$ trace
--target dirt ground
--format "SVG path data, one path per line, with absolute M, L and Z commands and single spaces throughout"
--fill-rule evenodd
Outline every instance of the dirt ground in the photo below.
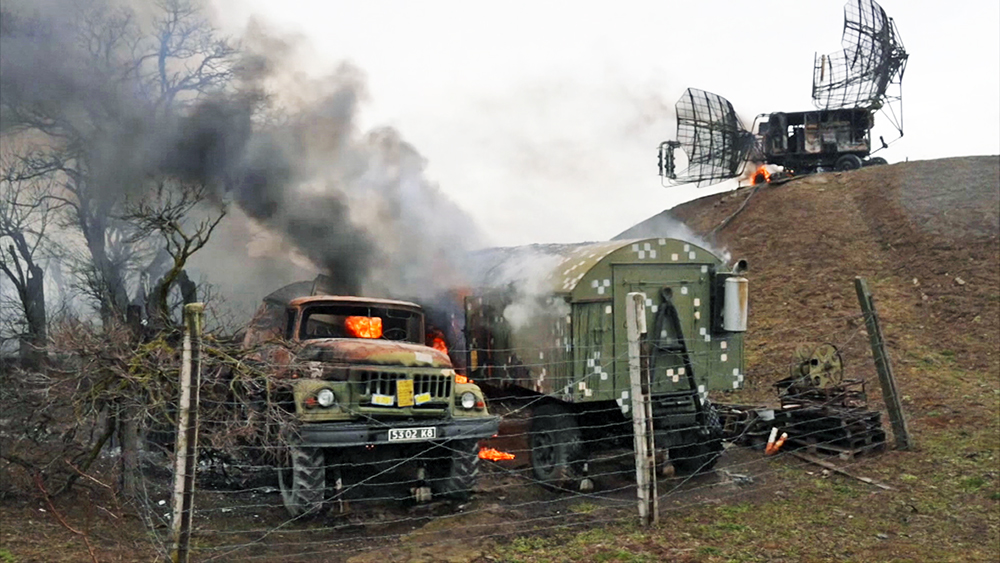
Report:
M 668 212 L 724 251 L 750 262 L 751 305 L 745 390 L 715 398 L 724 402 L 774 403 L 773 383 L 786 376 L 796 344 L 831 342 L 841 348 L 849 376 L 867 380 L 873 408 L 879 406 L 880 395 L 854 287 L 854 276 L 866 277 L 874 295 L 915 447 L 841 464 L 854 474 L 872 478 L 890 490 L 832 474 L 788 455 L 766 458 L 753 449 L 729 448 L 714 474 L 687 480 L 667 475 L 659 483 L 661 523 L 649 529 L 636 526 L 633 470 L 627 459 L 608 451 L 592 470 L 600 476 L 595 494 L 573 496 L 546 491 L 529 482 L 521 425 L 509 422 L 494 446 L 521 454 L 514 460 L 487 465 L 473 501 L 415 506 L 397 502 L 358 505 L 343 515 L 333 511 L 320 520 L 286 524 L 277 493 L 266 487 L 240 498 L 224 491 L 206 492 L 196 501 L 208 510 L 196 519 L 195 560 L 302 561 L 474 561 L 479 562 L 608 561 L 1000 561 L 1000 277 L 1000 156 L 986 156 L 912 162 L 800 178 L 783 184 L 747 188 L 690 202 Z M 99 485 L 56 499 L 52 508 L 37 495 L 9 496 L 0 501 L 0 562 L 89 561 L 88 541 L 98 562 L 156 559 L 167 528 L 163 520 L 152 527 L 135 508 L 118 508 Z M 155 505 L 166 493 L 155 490 L 149 500 Z M 56 508 L 69 526 L 61 524 L 51 510 Z

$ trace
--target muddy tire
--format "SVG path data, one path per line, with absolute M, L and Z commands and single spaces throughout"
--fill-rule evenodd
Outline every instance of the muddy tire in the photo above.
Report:
M 464 501 L 469 499 L 477 482 L 479 470 L 478 441 L 474 440 L 456 440 L 447 443 L 443 446 L 448 449 L 449 456 L 435 461 L 430 466 L 431 488 L 434 494 L 460 501 Z
M 536 408 L 533 415 L 529 439 L 533 474 L 542 484 L 551 489 L 573 489 L 582 474 L 583 454 L 583 445 L 576 416 L 560 405 L 550 404 Z
M 704 432 L 692 433 L 690 443 L 668 449 L 670 460 L 677 473 L 686 475 L 708 473 L 714 468 L 723 449 L 722 438 L 722 427 L 718 413 L 711 403 L 705 402 L 705 410 L 706 428 Z
M 288 447 L 283 456 L 278 469 L 279 485 L 284 506 L 292 518 L 312 514 L 318 514 L 322 508 L 326 492 L 326 463 L 323 449 L 306 447 Z
M 882 157 L 873 157 L 866 161 L 864 166 L 874 166 L 887 165 L 888 161 Z

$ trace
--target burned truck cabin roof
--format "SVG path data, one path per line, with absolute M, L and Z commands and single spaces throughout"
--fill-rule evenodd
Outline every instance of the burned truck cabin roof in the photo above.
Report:
M 298 308 L 317 303 L 335 303 L 354 304 L 362 306 L 383 307 L 388 307 L 400 309 L 408 309 L 417 313 L 422 313 L 421 307 L 414 303 L 406 301 L 387 299 L 337 295 L 311 295 L 305 296 L 297 297 L 288 301 L 286 306 Z
M 261 306 L 249 324 L 243 345 L 249 346 L 280 340 L 304 340 L 326 338 L 351 338 L 375 340 L 390 340 L 420 344 L 424 343 L 424 315 L 420 306 L 411 302 L 396 300 L 327 294 L 319 288 L 317 282 L 297 282 L 283 287 L 265 297 Z

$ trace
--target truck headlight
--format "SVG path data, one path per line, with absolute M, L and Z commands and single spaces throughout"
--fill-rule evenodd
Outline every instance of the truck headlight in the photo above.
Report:
M 470 392 L 464 392 L 461 397 L 461 405 L 463 409 L 470 410 L 475 407 L 476 403 L 476 397 L 474 393 Z
M 336 399 L 334 394 L 332 390 L 327 388 L 323 388 L 317 392 L 316 396 L 318 404 L 322 407 L 330 407 L 335 403 Z

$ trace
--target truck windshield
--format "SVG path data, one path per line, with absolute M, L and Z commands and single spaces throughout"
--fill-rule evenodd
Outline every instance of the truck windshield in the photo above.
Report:
M 304 310 L 300 327 L 299 336 L 301 340 L 324 338 L 382 339 L 423 344 L 424 335 L 423 316 L 419 313 L 408 310 L 349 304 L 351 305 L 313 305 Z

